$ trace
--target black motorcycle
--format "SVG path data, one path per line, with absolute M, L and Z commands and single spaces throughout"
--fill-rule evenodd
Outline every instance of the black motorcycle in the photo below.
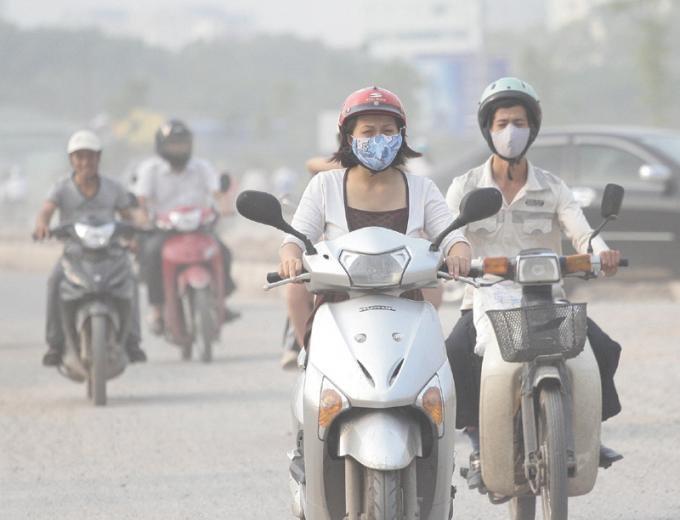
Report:
M 66 243 L 61 261 L 64 273 L 59 290 L 61 308 L 60 313 L 65 340 L 65 350 L 59 370 L 65 376 L 77 382 L 87 382 L 87 394 L 96 406 L 106 405 L 106 385 L 108 380 L 121 374 L 129 361 L 125 347 L 131 324 L 131 314 L 136 288 L 132 267 L 128 253 L 121 240 L 132 235 L 135 227 L 119 221 L 101 222 L 88 221 L 60 225 L 51 231 L 52 236 Z

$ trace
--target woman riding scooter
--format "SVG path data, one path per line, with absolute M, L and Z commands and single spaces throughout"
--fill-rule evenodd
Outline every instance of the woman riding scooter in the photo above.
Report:
M 393 92 L 377 87 L 367 87 L 352 93 L 344 102 L 338 119 L 339 147 L 332 159 L 343 167 L 314 175 L 305 191 L 293 219 L 293 226 L 315 242 L 323 237 L 332 238 L 356 229 L 371 226 L 385 227 L 410 235 L 423 235 L 433 238 L 452 221 L 450 213 L 446 208 L 440 192 L 430 179 L 410 175 L 402 168 L 408 158 L 421 156 L 406 143 L 406 115 L 400 100 Z M 290 291 L 288 297 L 288 311 L 299 343 L 303 344 L 309 318 L 306 289 L 299 287 Z M 447 264 L 452 275 L 456 276 L 468 273 L 471 253 L 468 244 L 458 235 L 451 236 L 444 242 Z M 281 264 L 279 272 L 283 277 L 296 276 L 302 268 L 303 244 L 293 236 L 287 236 L 280 251 Z

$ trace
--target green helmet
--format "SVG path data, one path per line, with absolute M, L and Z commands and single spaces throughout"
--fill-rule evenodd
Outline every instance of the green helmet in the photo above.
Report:
M 530 137 L 524 152 L 530 147 L 539 132 L 542 119 L 542 113 L 538 96 L 531 85 L 517 78 L 511 77 L 503 77 L 489 84 L 484 91 L 479 102 L 478 111 L 478 123 L 481 131 L 491 150 L 496 153 L 491 137 L 490 130 L 492 123 L 492 118 L 499 103 L 506 100 L 514 100 L 525 107 L 531 128 Z

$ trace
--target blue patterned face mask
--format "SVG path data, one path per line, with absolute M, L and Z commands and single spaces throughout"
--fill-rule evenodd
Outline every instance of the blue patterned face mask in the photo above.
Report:
M 363 166 L 375 173 L 382 171 L 390 167 L 397 155 L 401 147 L 403 141 L 401 133 L 389 136 L 381 134 L 372 137 L 360 138 L 353 138 L 352 145 L 352 150 L 354 154 Z

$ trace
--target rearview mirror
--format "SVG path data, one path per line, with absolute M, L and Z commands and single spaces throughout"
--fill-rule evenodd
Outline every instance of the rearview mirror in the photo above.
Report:
M 615 184 L 607 184 L 604 190 L 601 207 L 601 216 L 605 219 L 615 218 L 619 214 L 621 207 L 624 194 L 624 189 L 622 186 Z
M 286 233 L 293 235 L 304 243 L 307 254 L 316 254 L 316 250 L 310 240 L 302 233 L 296 230 L 289 224 L 283 218 L 281 205 L 278 199 L 269 193 L 253 190 L 247 190 L 240 193 L 236 201 L 237 211 L 246 218 L 253 221 L 274 227 Z
M 642 180 L 660 183 L 665 183 L 671 179 L 671 172 L 670 168 L 662 164 L 645 164 L 639 168 L 639 176 Z
M 462 199 L 459 206 L 459 215 L 444 231 L 439 234 L 433 242 L 430 248 L 431 251 L 436 251 L 440 246 L 445 237 L 451 232 L 464 226 L 469 223 L 484 219 L 494 215 L 500 210 L 503 201 L 501 192 L 495 188 L 490 187 L 488 188 L 479 188 L 467 193 Z
M 488 188 L 479 188 L 467 193 L 462 199 L 459 206 L 459 215 L 458 220 L 465 225 L 469 223 L 485 219 L 494 215 L 499 211 L 502 205 L 502 194 L 498 189 L 490 187 Z
M 236 201 L 236 206 L 239 213 L 246 218 L 253 221 L 274 227 L 283 231 L 288 225 L 283 218 L 281 205 L 277 198 L 268 193 L 252 190 L 247 190 L 240 193 Z

